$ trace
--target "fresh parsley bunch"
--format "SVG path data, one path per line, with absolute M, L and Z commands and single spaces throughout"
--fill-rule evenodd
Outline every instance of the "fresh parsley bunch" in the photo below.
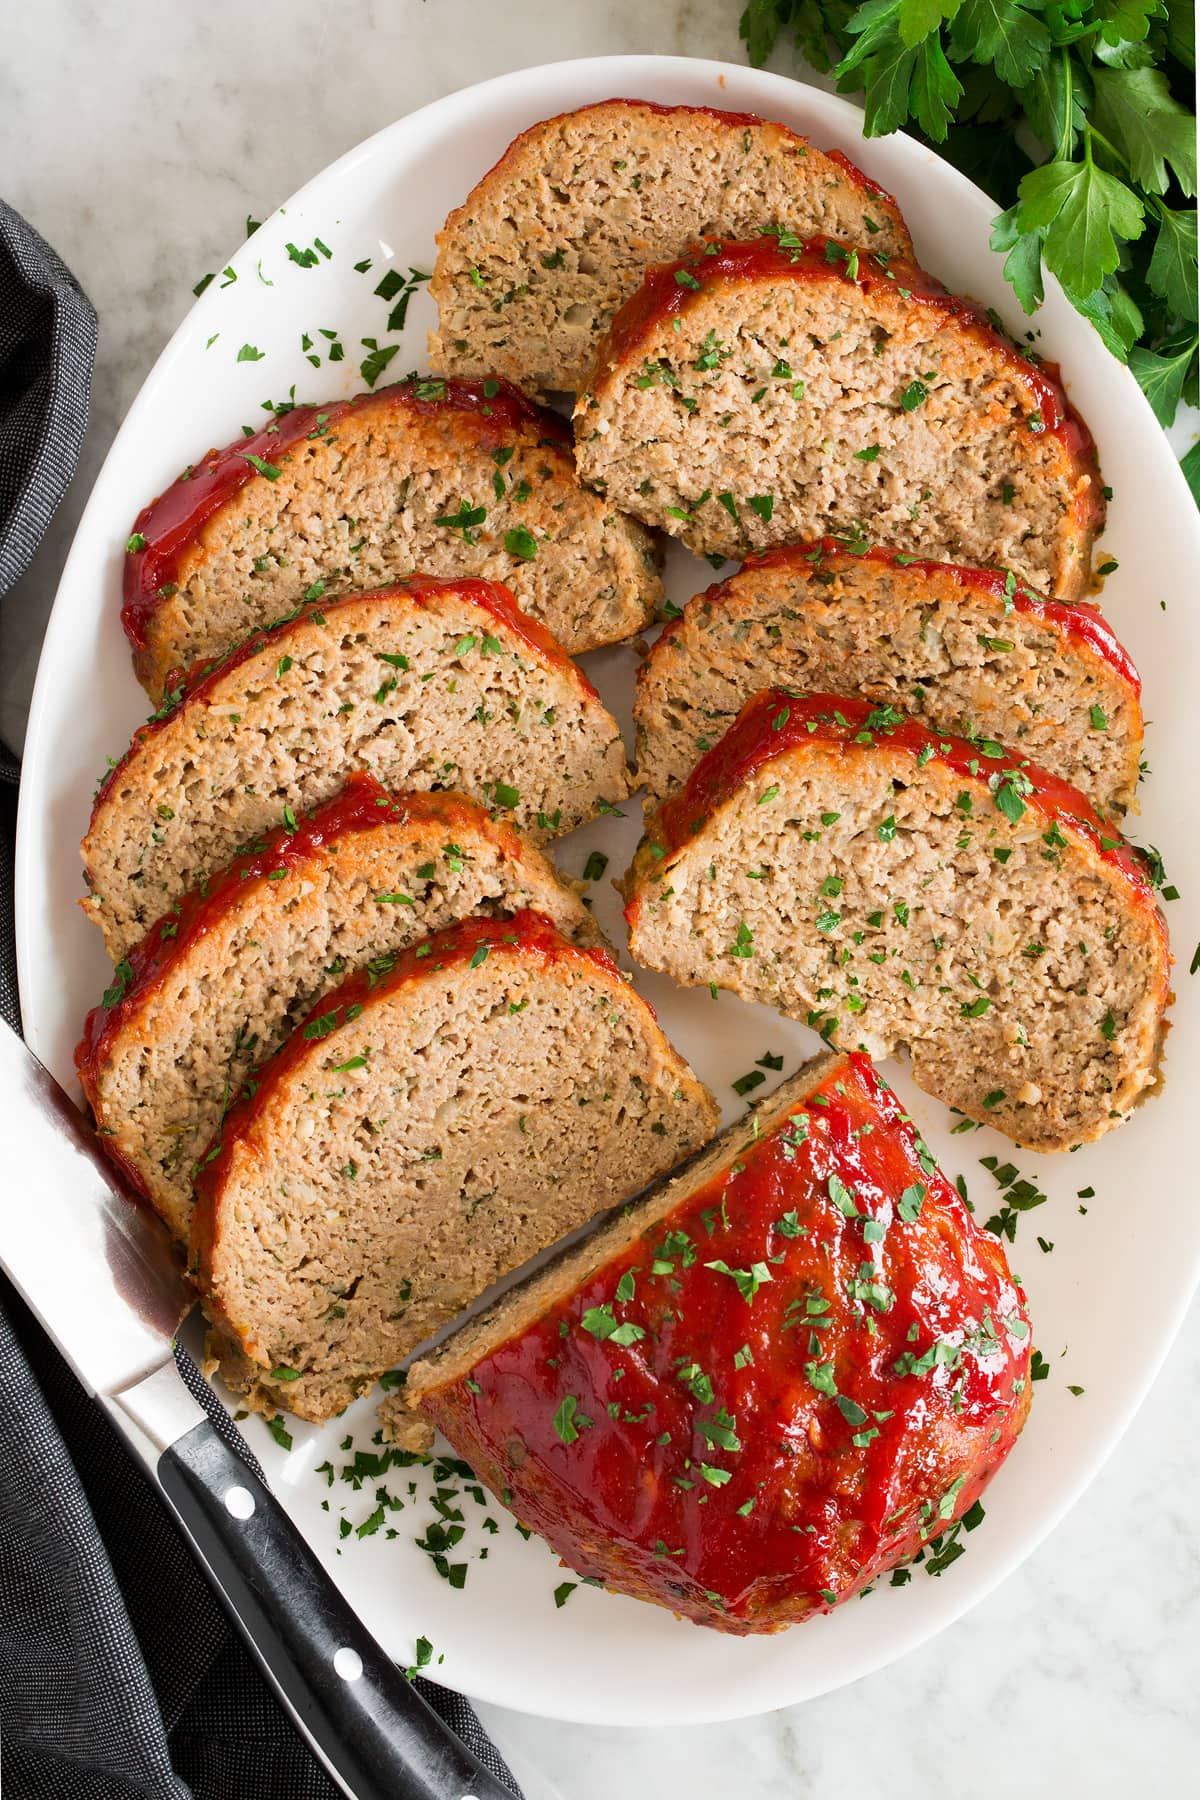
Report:
M 752 63 L 760 66 L 785 31 L 814 68 L 837 73 L 839 91 L 864 92 L 866 136 L 880 136 L 905 126 L 937 147 L 1002 205 L 990 243 L 1006 255 L 1004 271 L 1025 313 L 1032 314 L 1043 300 L 1043 264 L 1056 275 L 1076 309 L 1093 324 L 1112 353 L 1130 365 L 1162 425 L 1171 423 L 1182 398 L 1197 404 L 1198 356 L 1195 70 L 1193 0 L 864 0 L 749 0 L 739 26 Z M 1189 482 L 1200 500 L 1200 444 L 1183 459 Z

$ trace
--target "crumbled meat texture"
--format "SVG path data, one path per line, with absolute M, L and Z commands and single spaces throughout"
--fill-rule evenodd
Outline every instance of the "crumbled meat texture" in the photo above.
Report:
M 211 1290 L 230 1336 L 250 1363 L 242 1366 L 253 1402 L 315 1418 L 330 1416 L 511 1268 L 670 1167 L 712 1135 L 716 1106 L 657 1028 L 650 1010 L 618 975 L 587 961 L 544 967 L 514 948 L 495 947 L 476 968 L 429 972 L 321 1039 L 275 1090 L 247 1136 L 240 1137 L 213 1203 Z M 271 1384 L 270 1373 L 283 1366 L 301 1377 Z
M 266 646 L 181 705 L 160 729 L 153 730 L 100 800 L 82 848 L 91 894 L 85 907 L 101 926 L 114 962 L 207 870 L 220 866 L 256 833 L 333 795 L 351 768 L 366 769 L 390 789 L 453 789 L 498 806 L 537 841 L 565 832 L 626 795 L 628 780 L 619 728 L 573 670 L 547 660 L 482 607 L 449 590 L 420 606 L 401 593 L 363 596 L 273 633 Z
M 784 563 L 749 564 L 729 581 L 689 602 L 682 619 L 661 636 L 639 671 L 635 709 L 638 773 L 654 799 L 663 799 L 683 783 L 695 762 L 722 737 L 749 696 L 772 684 L 803 692 L 855 693 L 908 712 L 935 729 L 994 739 L 1076 785 L 1104 812 L 1135 808 L 1142 742 L 1141 706 L 1135 687 L 1097 651 L 1073 640 L 1049 620 L 1006 609 L 1003 597 L 943 575 L 834 552 L 816 556 L 798 551 Z
M 1097 1138 L 1119 1121 L 1157 1081 L 1169 959 L 1147 908 L 1132 905 L 1127 878 L 1071 832 L 1048 844 L 1045 821 L 1029 809 L 1015 826 L 1002 816 L 984 782 L 965 779 L 935 759 L 922 768 L 884 745 L 854 757 L 816 743 L 771 761 L 715 813 L 678 853 L 659 860 L 644 846 L 630 871 L 631 952 L 638 961 L 687 985 L 714 983 L 814 1025 L 834 1044 L 883 1058 L 907 1048 L 917 1084 L 972 1118 L 987 1122 L 1032 1149 L 1060 1149 Z
M 1088 585 L 1091 530 L 1078 523 L 1077 504 L 1095 480 L 1055 432 L 1039 429 L 1039 399 L 1000 340 L 884 285 L 812 279 L 717 281 L 684 312 L 678 332 L 667 321 L 639 339 L 636 359 L 603 367 L 576 409 L 577 458 L 581 474 L 614 504 L 671 533 L 698 553 L 739 559 L 750 550 L 827 535 L 855 536 L 865 522 L 874 541 L 932 559 L 1008 567 L 1055 598 L 1075 598 Z
M 607 103 L 555 118 L 523 136 L 445 222 L 430 290 L 439 307 L 439 326 L 430 339 L 430 364 L 444 374 L 504 374 L 534 392 L 577 391 L 585 382 L 606 323 L 650 265 L 680 256 L 696 238 L 713 233 L 749 237 L 781 224 L 803 236 L 818 231 L 893 254 L 911 254 L 911 242 L 895 207 L 860 187 L 846 169 L 780 125 L 729 123 L 702 111 L 680 109 L 665 116 L 638 104 Z
M 190 938 L 106 1047 L 93 1108 L 107 1145 L 133 1164 L 155 1206 L 178 1237 L 186 1238 L 192 1212 L 192 1169 L 218 1131 L 223 1112 L 255 1066 L 274 1051 L 330 985 L 433 931 L 469 915 L 499 916 L 533 907 L 576 941 L 597 942 L 599 933 L 577 893 L 558 879 L 544 855 L 494 824 L 483 810 L 460 801 L 462 812 L 451 833 L 444 824 L 417 816 L 334 839 L 273 879 L 249 881 L 200 934 Z
M 732 1153 L 752 1135 L 803 1102 L 805 1096 L 823 1083 L 843 1057 L 835 1052 L 812 1059 L 770 1096 L 758 1102 L 675 1175 L 662 1182 L 587 1237 L 583 1243 L 560 1254 L 409 1367 L 403 1394 L 387 1409 L 397 1422 L 430 1391 L 456 1382 L 500 1346 L 524 1332 L 675 1211 L 690 1195 L 702 1191 L 733 1161 Z
M 311 437 L 287 452 L 274 481 L 256 474 L 202 527 L 181 571 L 176 592 L 163 598 L 147 623 L 147 647 L 135 660 L 140 681 L 157 702 L 171 670 L 217 655 L 249 632 L 288 613 L 319 582 L 327 596 L 377 586 L 413 573 L 481 576 L 508 584 L 521 606 L 574 654 L 632 635 L 653 616 L 662 594 L 654 543 L 641 525 L 620 516 L 578 483 L 569 449 L 541 440 L 534 424 L 515 431 L 497 454 L 494 429 L 481 439 L 474 412 L 445 405 L 417 410 L 389 403 L 384 392 L 365 399 L 325 437 Z M 537 544 L 532 555 L 506 549 L 506 536 L 526 531 Z M 486 516 L 465 530 L 436 522 L 483 508 Z

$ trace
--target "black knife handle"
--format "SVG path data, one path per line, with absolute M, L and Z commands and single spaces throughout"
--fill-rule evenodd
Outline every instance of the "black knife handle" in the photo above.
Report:
M 163 1490 L 198 1550 L 228 1609 L 317 1753 L 354 1800 L 513 1800 L 511 1795 L 466 1748 L 416 1692 L 357 1617 L 268 1489 L 205 1420 L 162 1453 L 157 1470 Z

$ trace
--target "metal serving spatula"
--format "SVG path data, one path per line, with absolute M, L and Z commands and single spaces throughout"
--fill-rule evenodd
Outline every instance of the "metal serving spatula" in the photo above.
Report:
M 13 1031 L 0 1024 L 0 1111 L 7 1175 L 0 1211 L 0 1263 L 75 1371 L 155 1477 L 224 1603 L 316 1754 L 351 1800 L 512 1800 L 510 1796 L 422 1700 L 364 1627 L 269 1491 L 220 1436 L 177 1372 L 173 1337 L 195 1299 L 167 1237 L 149 1211 L 125 1189 L 81 1113 Z

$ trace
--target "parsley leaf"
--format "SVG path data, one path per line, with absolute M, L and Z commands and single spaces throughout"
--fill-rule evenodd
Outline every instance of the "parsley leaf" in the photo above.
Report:
M 1195 210 L 1176 211 L 1164 206 L 1158 210 L 1159 227 L 1152 256 L 1147 271 L 1147 280 L 1151 289 L 1165 300 L 1173 312 L 1192 320 L 1197 319 L 1197 215 Z
M 1024 312 L 1029 315 L 1035 313 L 1044 300 L 1044 288 L 1041 270 L 1043 235 L 1040 230 L 1022 228 L 1018 223 L 1020 208 L 1017 204 L 997 217 L 993 222 L 989 243 L 993 251 L 1008 252 L 1004 266 L 1004 275 L 1011 285 Z
M 1156 195 L 1166 192 L 1169 164 L 1185 193 L 1194 197 L 1196 190 L 1195 118 L 1171 95 L 1164 72 L 1151 68 L 1094 69 L 1096 123 L 1127 157 L 1131 175 L 1137 183 Z
M 1193 332 L 1175 344 L 1163 344 L 1158 352 L 1138 347 L 1130 353 L 1129 364 L 1153 410 L 1159 423 L 1165 427 L 1170 425 L 1183 394 L 1186 380 L 1197 349 L 1197 334 Z
M 954 18 L 951 40 L 957 55 L 981 65 L 992 64 L 1001 80 L 1013 88 L 1023 87 L 1046 62 L 1051 49 L 1051 34 L 1043 19 L 1014 0 L 965 0 Z
M 1018 222 L 1024 228 L 1044 230 L 1044 255 L 1047 266 L 1057 275 L 1070 294 L 1088 295 L 1119 265 L 1120 253 L 1116 238 L 1137 239 L 1144 227 L 1144 207 L 1136 194 L 1121 181 L 1096 165 L 1089 152 L 1082 163 L 1056 159 L 1029 172 L 1019 186 Z

